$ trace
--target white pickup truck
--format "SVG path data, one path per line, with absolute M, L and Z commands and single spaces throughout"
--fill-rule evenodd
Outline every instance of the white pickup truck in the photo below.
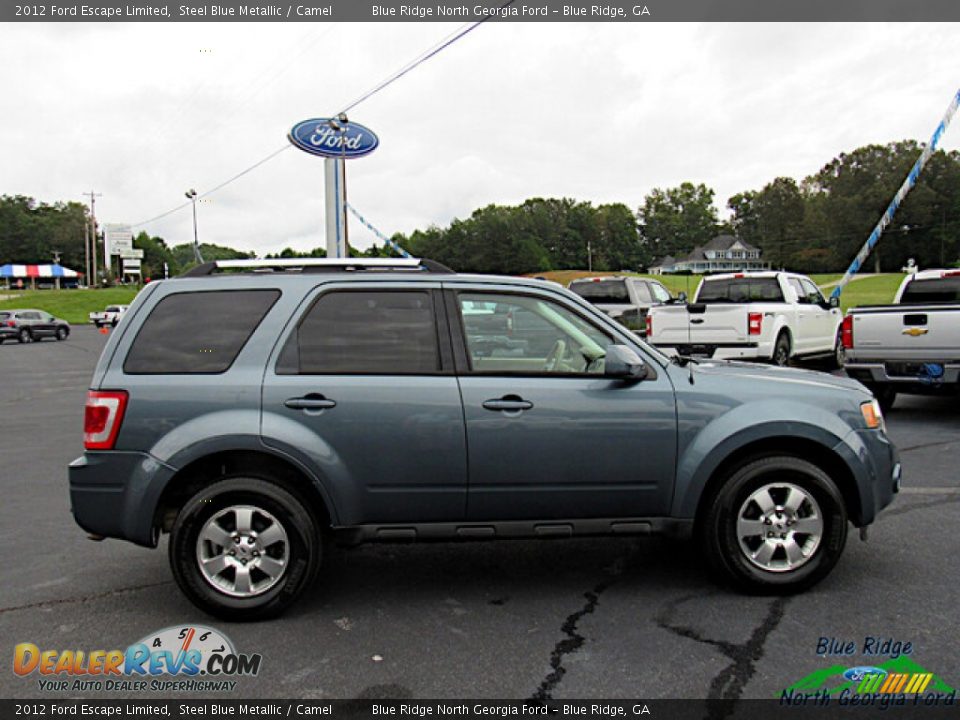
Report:
M 89 313 L 89 322 L 94 324 L 98 328 L 106 326 L 116 326 L 128 308 L 128 305 L 108 305 L 103 312 L 93 312 Z
M 691 303 L 654 306 L 647 313 L 647 340 L 663 350 L 681 355 L 703 356 L 720 359 L 761 360 L 784 366 L 797 357 L 831 356 L 838 365 L 842 362 L 843 350 L 839 333 L 842 317 L 836 303 L 827 301 L 813 282 L 805 276 L 789 272 L 758 272 L 722 274 L 704 277 Z
M 874 392 L 884 409 L 891 408 L 898 392 L 918 394 L 936 394 L 960 391 L 960 270 L 935 269 L 918 272 L 905 278 L 899 288 L 892 305 L 860 307 L 849 310 L 842 327 L 842 339 L 846 351 L 845 368 L 848 375 L 860 381 Z

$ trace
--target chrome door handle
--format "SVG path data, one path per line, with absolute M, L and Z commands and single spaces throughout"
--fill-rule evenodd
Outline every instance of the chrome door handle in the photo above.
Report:
M 500 399 L 493 399 L 483 402 L 482 406 L 486 409 L 493 411 L 518 411 L 532 409 L 533 403 L 517 397 L 505 397 Z
M 283 402 L 285 406 L 292 409 L 315 410 L 329 409 L 335 407 L 337 403 L 318 394 L 310 394 L 303 397 L 291 398 Z

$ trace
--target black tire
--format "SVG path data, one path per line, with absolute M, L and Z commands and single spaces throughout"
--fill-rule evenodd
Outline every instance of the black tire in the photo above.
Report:
M 847 514 L 844 502 L 835 482 L 818 466 L 793 456 L 771 456 L 747 461 L 729 475 L 713 498 L 698 533 L 705 556 L 714 574 L 743 592 L 766 594 L 787 594 L 802 591 L 816 584 L 832 570 L 843 551 L 847 535 Z M 749 498 L 766 486 L 775 488 L 772 493 L 780 498 L 785 484 L 793 485 L 814 500 L 819 509 L 822 528 L 818 544 L 811 547 L 811 552 L 795 568 L 764 569 L 749 558 L 738 537 L 738 522 L 743 508 L 760 508 L 749 504 Z M 773 552 L 772 562 L 789 565 L 785 549 L 783 545 Z M 785 535 L 798 544 L 813 536 L 792 535 L 787 527 Z M 772 524 L 768 529 L 774 531 L 772 540 L 760 539 L 759 543 L 778 543 L 777 526 Z M 808 512 L 813 506 L 805 501 L 801 512 Z
M 111 321 L 111 327 L 116 327 L 118 321 L 115 319 Z
M 775 366 L 785 367 L 789 366 L 790 362 L 791 344 L 789 336 L 786 332 L 781 332 L 778 336 L 776 340 L 771 361 Z
M 18 341 L 22 344 L 27 343 L 32 341 L 33 339 L 32 333 L 26 328 L 22 328 L 19 332 L 17 337 Z
M 314 519 L 303 501 L 287 490 L 266 479 L 247 477 L 229 477 L 214 482 L 190 498 L 180 511 L 173 527 L 169 544 L 169 559 L 175 580 L 192 603 L 209 614 L 229 621 L 255 621 L 278 615 L 294 602 L 315 577 L 321 562 L 321 534 Z M 201 531 L 215 515 L 237 504 L 253 507 L 270 515 L 279 522 L 285 532 L 288 555 L 285 568 L 274 585 L 261 593 L 246 597 L 235 597 L 213 586 L 201 570 L 198 555 L 198 543 Z
M 842 342 L 842 333 L 839 329 L 835 341 L 834 351 L 830 361 L 830 369 L 843 369 L 845 362 L 845 349 Z
M 55 336 L 58 341 L 62 341 L 66 339 L 69 334 L 69 330 L 62 326 L 57 328 Z
M 866 384 L 867 388 L 874 394 L 880 406 L 882 412 L 886 413 L 892 410 L 896 400 L 897 392 L 895 388 L 887 384 Z

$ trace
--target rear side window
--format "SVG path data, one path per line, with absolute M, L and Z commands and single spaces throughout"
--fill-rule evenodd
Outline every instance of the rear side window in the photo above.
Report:
M 124 372 L 128 374 L 217 374 L 228 369 L 269 310 L 280 296 L 280 291 L 273 289 L 177 293 L 167 296 L 156 305 L 140 329 L 124 363 Z
M 778 280 L 774 278 L 729 278 L 727 279 L 704 281 L 697 298 L 697 302 L 704 303 L 742 303 L 754 301 L 783 302 L 783 297 Z
M 440 372 L 440 359 L 436 321 L 432 294 L 427 291 L 336 291 L 323 294 L 306 314 L 283 348 L 277 366 L 277 374 L 366 374 L 389 375 L 433 374 Z
M 944 303 L 955 303 L 960 302 L 960 277 L 949 277 L 945 278 L 924 280 L 915 280 L 907 285 L 901 298 L 900 303 L 905 304 Z

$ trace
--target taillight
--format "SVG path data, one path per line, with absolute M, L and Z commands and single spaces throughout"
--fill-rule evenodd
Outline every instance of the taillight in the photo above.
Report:
M 854 336 L 853 331 L 853 315 L 848 315 L 843 318 L 841 329 L 841 342 L 844 349 L 852 349 L 853 347 Z
M 16 327 L 16 325 L 15 321 L 11 320 L 9 320 L 5 323 L 10 327 Z
M 84 445 L 87 450 L 109 450 L 113 448 L 118 433 L 122 422 L 129 394 L 125 391 L 88 391 L 84 419 Z
M 651 315 L 647 314 L 645 319 L 646 331 L 646 337 L 649 338 L 653 335 L 653 319 Z
M 763 313 L 748 313 L 748 335 L 760 335 L 762 331 L 762 327 Z

